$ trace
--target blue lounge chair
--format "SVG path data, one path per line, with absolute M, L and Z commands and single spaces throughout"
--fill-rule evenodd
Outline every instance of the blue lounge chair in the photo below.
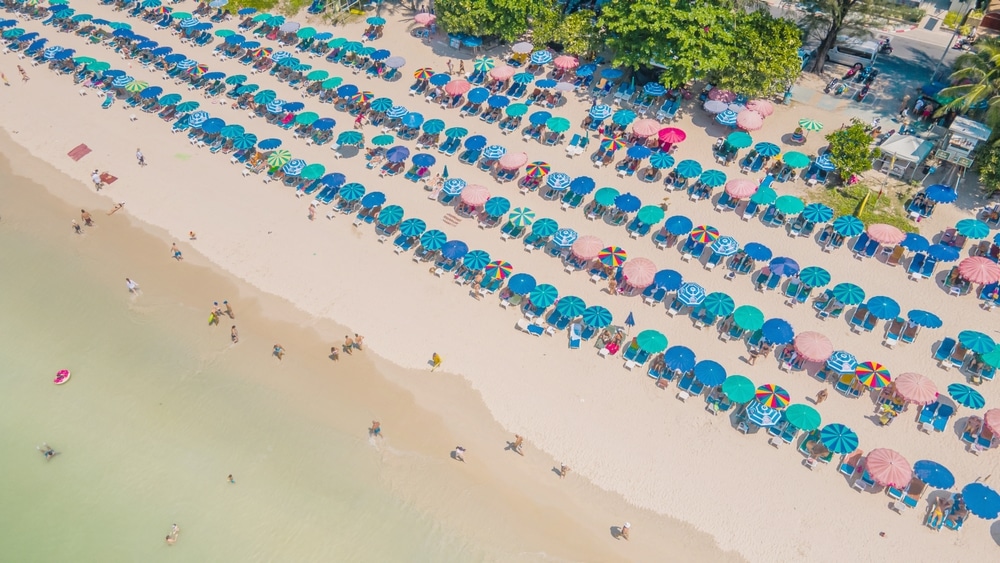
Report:
M 868 244 L 871 240 L 868 235 L 867 232 L 863 232 L 858 238 L 852 246 L 852 251 L 856 257 L 860 257 L 859 255 L 863 254 Z
M 776 289 L 779 284 L 781 280 L 781 276 L 775 275 L 777 274 L 772 274 L 768 279 L 766 285 L 766 290 L 772 290 Z
M 949 361 L 951 366 L 960 369 L 964 366 L 965 361 L 968 354 L 968 349 L 960 343 L 957 343 L 950 356 Z
M 747 204 L 743 211 L 741 216 L 742 220 L 747 221 L 755 217 L 757 213 L 759 208 L 759 204 L 751 200 L 747 202 Z
M 954 350 L 956 345 L 956 340 L 946 336 L 938 347 L 934 355 L 934 359 L 941 363 L 946 363 Z
M 932 425 L 935 431 L 939 432 L 943 432 L 946 428 L 951 416 L 954 414 L 954 408 L 949 405 L 942 405 L 938 408 L 934 419 L 933 420 Z
M 853 328 L 855 327 L 862 328 L 867 317 L 869 312 L 867 306 L 861 304 L 855 311 L 850 320 L 849 321 L 849 325 Z
M 937 260 L 932 257 L 928 256 L 923 265 L 920 272 L 922 277 L 928 278 L 932 276 L 936 265 Z
M 909 265 L 907 269 L 908 274 L 912 274 L 919 273 L 922 269 L 924 265 L 927 255 L 923 253 L 916 253 L 911 259 Z
M 858 480 L 853 483 L 852 487 L 859 491 L 864 491 L 868 490 L 877 486 L 874 480 L 870 475 L 866 469 Z
M 580 324 L 576 323 L 571 326 L 569 332 L 569 349 L 580 349 L 582 330 Z
M 865 248 L 864 253 L 864 257 L 868 258 L 872 258 L 876 253 L 880 245 L 877 241 L 871 239 Z

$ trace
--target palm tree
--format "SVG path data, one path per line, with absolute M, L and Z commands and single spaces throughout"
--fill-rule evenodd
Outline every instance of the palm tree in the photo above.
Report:
M 1000 39 L 994 37 L 984 38 L 977 41 L 972 51 L 959 56 L 954 65 L 954 70 L 950 76 L 951 82 L 957 85 L 946 88 L 940 92 L 941 97 L 954 98 L 942 107 L 942 111 L 953 110 L 960 112 L 967 112 L 973 109 L 980 109 L 985 103 L 986 111 L 984 117 L 984 122 L 995 130 L 1000 130 Z

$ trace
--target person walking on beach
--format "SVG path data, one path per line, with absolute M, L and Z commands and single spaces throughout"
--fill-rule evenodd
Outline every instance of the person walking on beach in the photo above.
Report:
M 435 371 L 440 366 L 442 362 L 442 357 L 436 352 L 432 354 L 432 366 L 431 371 Z
M 623 539 L 629 540 L 630 523 L 626 521 L 620 529 L 618 537 Z
M 332 346 L 330 350 L 330 358 L 335 361 L 339 361 L 339 351 L 337 347 L 336 346 Z
M 216 301 L 217 302 L 213 302 L 213 312 L 216 316 L 221 318 L 222 314 L 222 311 L 220 307 L 218 302 Z
M 352 354 L 355 343 L 353 339 L 349 335 L 345 335 L 345 341 L 343 346 L 343 350 L 348 354 Z
M 83 231 L 81 226 L 74 220 L 71 223 L 74 230 L 76 234 L 83 234 Z
M 5 86 L 10 86 L 10 84 L 4 73 L 0 72 L 0 80 L 1 78 Z
M 137 161 L 139 166 L 146 166 L 146 161 L 145 163 L 143 152 L 142 154 L 141 149 L 137 148 L 136 151 L 136 155 Z
M 46 461 L 47 461 L 59 454 L 45 442 L 40 446 L 36 446 L 36 449 L 42 453 Z
M 360 335 L 356 332 L 354 335 L 354 346 L 359 350 L 363 350 L 363 343 L 364 337 Z
M 99 173 L 99 170 L 95 169 L 92 173 L 91 177 L 97 191 L 101 189 L 103 183 Z
M 234 478 L 232 474 L 229 474 L 227 478 L 228 482 L 231 484 L 235 484 L 235 482 Z
M 93 221 L 91 215 L 85 210 L 81 209 L 81 219 L 87 227 L 93 226 Z
M 309 206 L 308 211 L 308 218 L 311 222 L 315 219 L 316 209 L 316 205 L 311 203 Z
M 285 353 L 285 350 L 282 345 L 276 343 L 273 347 L 273 355 L 277 357 L 281 361 Z
M 239 340 L 239 336 L 238 331 L 236 325 L 232 325 L 231 330 L 231 337 L 233 344 L 238 343 Z
M 225 307 L 225 312 L 227 316 L 231 319 L 235 319 L 235 316 L 231 306 L 230 305 L 227 300 L 223 300 L 223 304 Z
M 446 60 L 446 65 L 448 69 L 448 74 L 453 74 L 453 64 L 451 59 Z
M 524 438 L 519 435 L 515 435 L 515 440 L 512 445 L 515 452 L 522 456 L 524 456 L 522 448 L 523 446 L 523 442 Z
M 461 60 L 459 65 L 459 69 L 458 71 L 459 75 L 464 76 L 466 72 L 464 66 L 464 60 Z
M 129 278 L 125 278 L 128 290 L 130 293 L 135 294 L 138 292 L 139 287 L 137 283 Z
M 22 82 L 27 83 L 30 79 L 25 70 L 19 65 L 17 65 L 18 70 L 21 75 L 22 79 Z
M 176 244 L 177 243 L 173 243 L 171 248 L 171 252 L 174 259 L 178 261 L 184 260 L 181 252 L 178 248 Z
M 381 433 L 380 422 L 373 419 L 371 428 L 369 430 L 371 436 L 377 437 L 381 437 Z
M 454 455 L 455 459 L 464 463 L 465 462 L 464 455 L 466 451 L 464 447 L 460 446 L 456 446 L 454 451 Z
M 828 392 L 825 388 L 817 393 L 815 400 L 815 404 L 819 404 L 823 402 L 828 398 Z
M 757 348 L 751 348 L 749 352 L 749 357 L 746 362 L 750 365 L 754 365 L 757 359 L 760 354 L 760 350 Z
M 566 465 L 564 464 L 560 464 L 559 474 L 560 478 L 565 478 L 565 477 L 571 469 Z

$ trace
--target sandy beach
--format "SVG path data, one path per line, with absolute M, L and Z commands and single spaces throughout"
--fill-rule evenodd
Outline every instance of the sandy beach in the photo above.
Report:
M 902 516 L 888 509 L 888 496 L 854 492 L 833 466 L 809 471 L 793 448 L 771 448 L 764 433 L 746 436 L 735 431 L 727 417 L 708 414 L 700 400 L 677 402 L 673 388 L 660 391 L 642 371 L 625 371 L 619 358 L 601 359 L 591 346 L 569 351 L 565 333 L 534 338 L 513 329 L 519 313 L 499 308 L 495 296 L 473 301 L 468 290 L 378 243 L 371 226 L 353 227 L 349 217 L 306 219 L 309 200 L 256 176 L 243 177 L 227 156 L 196 148 L 154 115 L 115 107 L 103 111 L 96 91 L 82 97 L 70 79 L 40 67 L 26 67 L 32 80 L 0 90 L 0 117 L 14 144 L 0 147 L 16 173 L 42 185 L 55 199 L 6 186 L 0 192 L 3 222 L 16 220 L 26 232 L 53 232 L 54 241 L 105 267 L 104 283 L 123 289 L 123 263 L 143 285 L 144 299 L 163 294 L 184 305 L 174 320 L 200 331 L 214 295 L 239 295 L 241 343 L 230 369 L 248 367 L 254 376 L 231 385 L 263 386 L 316 424 L 365 429 L 376 410 L 396 449 L 421 454 L 416 465 L 409 456 L 373 452 L 382 485 L 483 549 L 474 558 L 490 560 L 659 560 L 724 559 L 829 561 L 890 556 L 920 560 L 990 557 L 1000 542 L 1000 523 L 973 518 L 958 532 L 934 532 L 921 525 L 928 501 Z M 988 478 L 1000 467 L 996 450 L 972 456 L 957 438 L 970 411 L 960 409 L 953 428 L 927 436 L 916 429 L 914 408 L 887 428 L 873 423 L 871 399 L 847 399 L 807 374 L 780 372 L 772 357 L 747 366 L 743 344 L 718 341 L 717 333 L 628 297 L 611 296 L 581 273 L 566 274 L 558 261 L 465 220 L 452 224 L 449 208 L 429 199 L 420 185 L 367 170 L 362 155 L 334 160 L 330 147 L 307 146 L 288 132 L 201 97 L 82 39 L 27 20 L 21 26 L 49 37 L 51 42 L 126 69 L 131 75 L 200 102 L 213 115 L 265 137 L 277 137 L 297 156 L 382 192 L 413 216 L 554 286 L 612 310 L 618 323 L 632 312 L 638 330 L 651 328 L 757 383 L 779 383 L 800 403 L 828 388 L 832 397 L 818 407 L 824 422 L 846 423 L 860 435 L 862 450 L 891 446 L 909 459 L 939 460 L 954 472 L 959 485 Z M 840 281 L 856 282 L 870 295 L 891 295 L 906 310 L 921 307 L 942 317 L 944 328 L 922 331 L 915 343 L 888 349 L 876 334 L 854 335 L 843 319 L 820 321 L 809 306 L 787 307 L 779 293 L 757 293 L 746 277 L 726 282 L 723 272 L 680 260 L 677 249 L 657 250 L 650 239 L 631 240 L 623 230 L 495 181 L 485 173 L 442 155 L 433 169 L 482 185 L 548 218 L 682 273 L 685 278 L 791 322 L 797 332 L 813 330 L 829 336 L 836 348 L 886 364 L 894 374 L 917 371 L 934 379 L 940 389 L 965 377 L 935 367 L 931 345 L 968 328 L 993 334 L 994 319 L 970 297 L 950 298 L 931 280 L 909 282 L 902 268 L 855 260 L 846 250 L 825 254 L 812 240 L 788 238 L 785 233 L 670 193 L 668 215 L 683 214 L 744 242 L 759 241 L 805 265 L 822 265 Z M 387 14 L 387 33 L 376 45 L 408 57 L 401 81 L 370 80 L 316 58 L 309 62 L 419 112 L 466 128 L 572 176 L 585 175 L 656 204 L 669 195 L 659 185 L 617 178 L 613 169 L 594 169 L 586 157 L 567 159 L 562 147 L 545 147 L 406 95 L 413 69 L 427 66 L 443 71 L 445 57 L 458 58 L 437 40 L 428 47 L 407 35 L 411 14 Z M 675 156 L 710 163 L 712 143 L 724 131 L 691 104 L 677 124 L 689 134 Z M 780 143 L 806 110 L 832 130 L 848 116 L 794 105 L 779 108 L 753 139 Z M 133 29 L 228 74 L 247 73 L 237 62 L 213 59 L 210 48 L 182 44 L 167 32 L 132 18 Z M 267 74 L 249 79 L 338 122 L 335 132 L 350 129 L 352 118 L 295 91 Z M 918 227 L 928 238 L 970 214 L 974 198 L 962 196 L 957 206 L 943 206 Z M 125 210 L 110 218 L 95 212 L 100 227 L 76 238 L 68 225 L 79 207 L 103 210 L 126 200 Z M 331 363 L 328 347 L 356 332 L 364 335 L 368 351 Z M 552 112 L 579 124 L 591 102 L 581 97 Z M 95 195 L 89 175 L 95 167 L 120 179 Z M 525 435 L 529 454 L 523 459 L 502 448 L 514 433 Z M 633 526 L 631 542 L 615 541 L 608 530 L 628 520 Z M 290 354 L 277 366 L 266 357 L 274 340 L 284 344 Z M 465 466 L 448 460 L 448 452 L 459 442 L 471 452 Z M 0 58 L 0 70 L 15 77 L 18 60 L 12 53 Z M 88 6 L 87 11 L 114 21 L 125 17 L 105 6 Z M 65 154 L 82 142 L 94 151 L 75 163 Z M 359 38 L 363 24 L 331 29 L 336 36 Z M 430 375 L 427 362 L 434 351 L 445 358 L 443 370 Z M 979 387 L 991 408 L 1000 398 L 994 383 Z M 228 335 L 216 327 L 211 346 L 228 347 Z M 563 482 L 550 470 L 561 462 L 573 469 Z M 814 154 L 824 141 L 815 134 L 801 151 Z M 778 193 L 803 193 L 800 183 L 779 185 Z M 175 264 L 168 250 L 175 241 L 185 255 Z M 136 166 L 135 148 L 141 147 L 149 166 Z M 30 226 L 17 213 L 49 221 Z M 325 408 L 332 396 L 346 412 Z M 500 554 L 515 541 L 519 551 Z

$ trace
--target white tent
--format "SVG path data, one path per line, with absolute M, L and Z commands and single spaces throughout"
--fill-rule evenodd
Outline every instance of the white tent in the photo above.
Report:
M 879 147 L 883 154 L 883 158 L 888 160 L 894 157 L 898 160 L 902 160 L 914 164 L 920 164 L 929 154 L 933 148 L 933 143 L 912 135 L 908 135 L 894 134 Z

